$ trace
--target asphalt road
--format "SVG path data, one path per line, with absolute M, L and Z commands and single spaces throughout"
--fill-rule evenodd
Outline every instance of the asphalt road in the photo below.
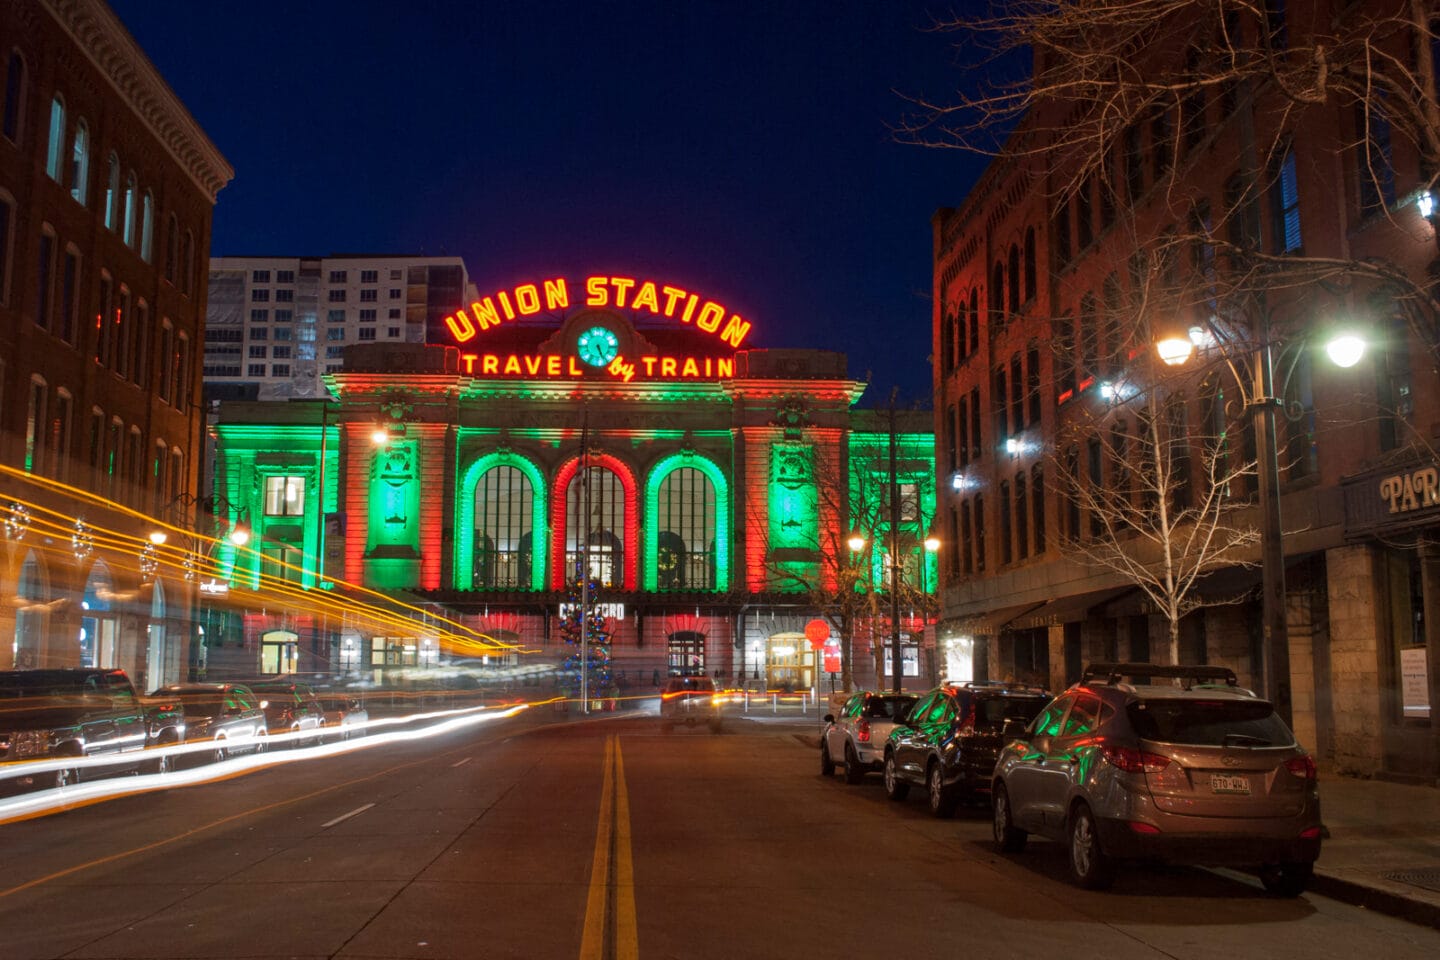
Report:
M 855 787 L 819 777 L 813 725 L 732 720 L 720 736 L 699 727 L 662 734 L 656 717 L 624 714 L 575 722 L 538 709 L 511 720 L 262 770 L 203 785 L 134 795 L 0 827 L 0 958 L 560 958 L 1029 957 L 1440 957 L 1440 932 L 1313 896 L 1273 900 L 1242 875 L 1179 868 L 1126 870 L 1110 892 L 1086 893 L 1065 882 L 1062 849 L 1037 840 L 1020 856 L 993 853 L 983 810 L 942 822 L 928 817 L 918 790 L 903 805 L 888 802 L 877 777 Z

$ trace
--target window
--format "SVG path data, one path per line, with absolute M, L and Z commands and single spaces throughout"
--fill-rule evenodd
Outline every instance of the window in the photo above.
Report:
M 378 302 L 378 291 L 374 289 L 362 289 L 360 292 L 360 298 L 361 302 Z
M 956 442 L 956 408 L 953 404 L 947 407 L 943 430 L 943 440 L 947 456 L 946 457 L 947 469 L 953 473 L 958 469 L 959 465 Z
M 300 476 L 266 476 L 264 486 L 264 504 L 263 508 L 265 516 L 303 516 L 305 511 L 305 479 Z
M 252 270 L 251 279 L 251 283 L 259 283 L 266 284 L 270 283 L 271 275 L 269 270 L 258 270 Z
M 109 366 L 113 361 L 114 330 L 113 325 L 113 281 L 108 274 L 102 272 L 101 278 L 97 320 L 97 333 L 94 360 L 104 366 Z
M 1089 246 L 1094 240 L 1094 229 L 1091 194 L 1092 188 L 1091 181 L 1087 179 L 1079 185 L 1076 197 L 1075 209 L 1078 247 L 1082 250 Z
M 1086 443 L 1087 465 L 1087 479 L 1092 498 L 1098 503 L 1103 495 L 1100 491 L 1104 488 L 1103 465 L 1103 448 L 1099 438 L 1091 438 Z M 1092 539 L 1101 537 L 1104 532 L 1104 518 L 1100 510 L 1091 509 L 1089 513 L 1089 535 Z
M 149 264 L 153 259 L 154 207 L 153 195 L 147 190 L 142 199 L 141 227 L 140 240 L 140 254 L 143 261 Z
M 277 309 L 274 313 L 274 319 L 277 324 L 290 324 L 293 320 L 293 314 L 291 310 L 287 309 Z
M 1364 137 L 1358 148 L 1360 205 L 1362 213 L 1369 214 L 1392 207 L 1395 202 L 1395 191 L 1390 122 L 1383 106 L 1383 100 L 1377 93 L 1368 110 L 1363 103 L 1357 106 L 1359 124 L 1364 131 Z
M 195 272 L 195 250 L 193 233 L 187 229 L 184 234 L 182 244 L 182 292 L 188 297 L 193 293 Z
M 1010 420 L 1013 430 L 1018 434 L 1024 427 L 1024 415 L 1025 411 L 1024 392 L 1024 383 L 1021 354 L 1017 353 L 1012 356 L 1010 366 Z
M 84 207 L 88 202 L 89 153 L 90 149 L 87 123 L 82 119 L 77 120 L 72 143 L 71 160 L 71 197 Z
M 1289 254 L 1299 251 L 1302 247 L 1295 154 L 1293 145 L 1288 143 L 1278 166 L 1278 171 L 1271 189 L 1273 242 L 1275 251 L 1280 254 Z
M 252 327 L 249 332 L 249 336 L 252 341 L 262 341 L 268 339 L 269 331 L 269 327 L 260 326 L 258 327 Z
M 28 401 L 24 455 L 24 468 L 27 472 L 40 473 L 42 469 L 43 452 L 44 448 L 41 433 L 44 428 L 46 413 L 47 385 L 43 378 L 36 376 L 31 379 Z
M 66 140 L 65 119 L 65 106 L 62 98 L 57 94 L 52 100 L 50 112 L 50 124 L 46 157 L 46 174 L 57 183 L 63 182 L 63 171 L 64 149 Z
M 56 246 L 57 241 L 53 231 L 47 224 L 42 226 L 39 246 L 37 288 L 37 304 L 35 322 L 41 329 L 51 330 L 51 314 L 54 282 Z
M 147 391 L 150 389 L 149 374 L 150 361 L 149 352 L 150 348 L 149 339 L 150 335 L 149 308 L 145 300 L 141 299 L 136 302 L 132 327 L 134 340 L 133 382 Z
M 12 203 L 7 195 L 0 193 L 0 304 L 9 303 L 9 284 L 12 249 L 11 239 L 13 234 L 14 210 Z
M 1034 551 L 1037 556 L 1043 554 L 1046 548 L 1046 531 L 1045 492 L 1042 467 L 1036 465 L 1031 472 L 1031 483 L 1030 488 L 1032 523 L 1034 542 Z
M 338 283 L 342 284 L 347 282 L 347 272 L 342 270 L 338 271 L 330 271 L 328 282 L 332 284 Z
M 131 302 L 131 294 L 127 286 L 121 284 L 115 312 L 115 351 L 113 369 L 123 378 L 129 374 L 131 353 L 133 349 L 132 319 L 130 314 Z
M 1029 502 L 1027 498 L 1026 479 L 1023 473 L 1016 477 L 1014 489 L 1014 516 L 1017 559 L 1023 560 L 1029 556 L 1029 539 L 1028 524 Z
M 68 343 L 75 345 L 80 328 L 79 300 L 80 280 L 80 253 L 73 245 L 67 245 L 61 270 L 60 311 L 57 334 Z
M 970 501 L 964 501 L 961 506 L 960 522 L 961 526 L 961 572 L 966 575 L 973 573 L 972 507 Z
M 378 270 L 362 270 L 360 281 L 363 284 L 373 284 L 378 283 Z
M 971 459 L 979 459 L 982 455 L 982 436 L 981 429 L 982 417 L 979 386 L 972 388 L 970 396 L 970 406 L 971 424 L 970 431 Z
M 126 245 L 134 247 L 136 240 L 136 195 L 137 189 L 135 175 L 132 171 L 126 178 L 123 202 L 123 229 L 122 238 Z
M 1124 131 L 1124 169 L 1127 201 L 1132 204 L 1138 201 L 1144 189 L 1144 171 L 1142 147 L 1142 128 L 1138 125 L 1131 125 Z
M 193 382 L 191 371 L 191 349 L 188 335 L 182 331 L 179 335 L 178 347 L 173 360 L 175 369 L 176 395 L 176 407 L 183 412 L 188 409 L 192 398 Z M 238 367 L 235 374 L 238 375 Z
M 570 572 L 578 569 L 582 553 L 582 543 L 588 543 L 589 575 L 604 586 L 624 585 L 624 527 L 626 505 L 623 486 L 618 476 L 606 467 L 592 466 L 577 471 L 568 485 L 566 495 L 566 546 L 565 567 L 568 581 Z
M 1057 261 L 1062 265 L 1068 264 L 1072 257 L 1070 228 L 1069 203 L 1062 203 L 1055 213 L 1054 228 L 1055 245 Z
M 160 373 L 159 396 L 163 402 L 170 403 L 173 397 L 174 383 L 174 372 L 172 360 L 175 347 L 173 325 L 169 319 L 165 317 L 162 321 L 161 333 L 160 356 L 161 368 Z
M 294 299 L 294 291 L 290 289 L 278 289 L 274 291 L 274 298 L 276 303 L 292 303 Z
M 252 345 L 248 347 L 248 357 L 252 359 L 266 359 L 268 355 L 268 346 L 264 345 Z
M 290 359 L 292 356 L 292 347 L 288 345 L 277 345 L 272 348 L 271 356 L 275 359 Z
M 401 311 L 397 308 L 390 308 L 387 312 L 387 319 L 397 320 L 401 318 Z
M 1266 40 L 1270 50 L 1277 53 L 1285 51 L 1288 46 L 1288 35 L 1286 21 L 1286 9 L 1285 0 L 1265 0 Z
M 347 291 L 343 289 L 333 289 L 328 292 L 328 302 L 333 303 L 342 303 L 346 301 L 346 295 Z
M 1192 47 L 1187 54 L 1185 71 L 1186 75 L 1185 81 L 1186 85 L 1180 105 L 1181 117 L 1181 128 L 1184 148 L 1188 154 L 1204 139 L 1206 132 L 1205 100 L 1206 96 L 1206 89 L 1200 78 L 1200 51 Z
M 178 222 L 175 215 L 171 214 L 168 219 L 166 246 L 166 253 L 164 267 L 164 279 L 173 285 L 175 283 L 177 266 L 179 237 Z
M 273 377 L 287 377 L 291 376 L 291 368 L 289 364 L 272 364 L 270 374 Z
M 366 322 L 375 322 L 377 318 L 375 309 L 362 309 L 358 311 L 358 320 L 363 323 Z
M 475 555 L 473 584 L 476 589 L 529 589 L 532 585 L 533 487 L 525 473 L 517 467 L 503 465 L 491 468 L 480 477 L 475 494 Z
M 249 364 L 247 367 L 247 376 L 253 379 L 261 379 L 266 377 L 267 366 L 263 363 L 257 364 Z
M 1012 562 L 1012 520 L 1010 486 L 1009 481 L 1001 481 L 999 486 L 1000 552 L 1000 562 L 1004 565 Z
M 372 341 L 376 339 L 376 328 L 372 326 L 370 327 L 362 327 L 358 328 L 358 339 L 361 341 Z
M 1031 227 L 1026 230 L 1024 241 L 1024 295 L 1026 304 L 1033 301 L 1037 294 L 1037 263 L 1035 229 Z
M 330 346 L 326 348 L 325 355 L 326 359 L 339 359 L 343 358 L 344 347 L 340 346 Z
M 13 142 L 18 142 L 20 131 L 20 116 L 23 105 L 23 94 L 26 76 L 24 60 L 18 52 L 12 51 L 8 59 L 3 105 L 3 116 L 0 116 L 0 133 Z
M 105 199 L 104 220 L 106 228 L 112 231 L 118 230 L 119 226 L 120 204 L 120 182 L 121 174 L 119 156 L 112 152 L 109 156 Z
M 1019 312 L 1021 283 L 1020 272 L 1020 255 L 1019 248 L 1012 243 L 1009 252 L 1007 267 L 1008 273 L 1007 302 L 1008 306 L 1007 315 L 1013 315 Z
M 269 309 L 258 308 L 250 310 L 249 318 L 251 323 L 269 323 Z
M 1158 183 L 1170 173 L 1173 160 L 1173 141 L 1174 135 L 1168 110 L 1157 108 L 1151 120 L 1150 131 L 1151 149 L 1154 181 Z
M 995 370 L 993 376 L 992 401 L 997 444 L 1001 444 L 1010 435 L 1007 414 L 1006 370 L 1001 366 Z
M 288 327 L 276 327 L 274 330 L 274 340 L 287 342 L 291 340 L 292 330 Z M 276 317 L 277 323 L 283 319 L 278 311 Z
M 401 298 L 402 292 L 399 288 L 390 288 L 388 292 L 389 299 L 396 300 Z
M 251 290 L 251 302 L 269 302 L 270 298 L 270 290 L 262 288 L 255 288 Z
M 1028 403 L 1028 421 L 1032 426 L 1040 422 L 1041 411 L 1040 363 L 1038 349 L 1033 347 L 1028 350 L 1026 357 L 1026 380 L 1025 392 Z
M 985 521 L 983 496 L 977 495 L 974 499 L 974 531 L 975 553 L 975 572 L 984 573 L 986 566 Z
M 398 327 L 387 327 L 387 337 L 393 340 L 402 338 L 402 330 Z

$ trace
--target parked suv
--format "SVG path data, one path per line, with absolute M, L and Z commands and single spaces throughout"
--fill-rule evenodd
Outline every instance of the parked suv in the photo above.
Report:
M 661 691 L 660 713 L 662 730 L 669 732 L 677 722 L 692 725 L 699 723 L 708 723 L 712 732 L 719 733 L 722 728 L 722 699 L 713 680 L 704 676 L 668 677 Z
M 843 764 L 846 783 L 860 784 L 866 773 L 881 770 L 885 743 L 898 718 L 903 716 L 916 702 L 916 696 L 908 694 L 882 693 L 862 691 L 851 696 L 840 709 L 838 718 L 831 713 L 823 717 L 826 725 L 820 739 L 821 774 L 828 777 L 834 773 L 837 758 Z
M 895 725 L 883 747 L 886 791 L 891 800 L 904 800 L 912 784 L 926 786 L 930 812 L 937 817 L 950 817 L 960 801 L 983 798 L 989 794 L 991 777 L 1002 746 L 1002 732 L 1007 721 L 1022 727 L 1030 722 L 1052 698 L 1042 689 L 1004 683 L 968 683 L 941 686 L 925 694 L 900 724 Z
M 183 713 L 191 740 L 212 742 L 211 749 L 186 754 L 186 759 L 195 762 L 222 762 L 234 753 L 263 752 L 267 730 L 266 717 L 259 704 L 259 698 L 245 685 L 227 683 L 186 683 L 161 687 L 152 694 L 152 700 L 169 704 Z
M 318 744 L 323 738 L 321 731 L 325 718 L 325 711 L 310 684 L 280 676 L 243 681 L 243 685 L 253 691 L 264 714 L 269 735 L 273 736 L 291 734 L 295 735 L 288 746 L 299 748 L 307 737 L 299 736 L 313 730 L 313 741 Z
M 150 742 L 151 721 L 123 669 L 57 668 L 0 672 L 0 762 L 114 756 L 117 764 L 87 770 L 87 774 L 102 776 L 138 768 L 144 763 L 143 751 Z M 80 767 L 63 767 L 32 773 L 24 766 L 5 770 L 0 780 L 0 792 L 62 786 L 79 781 Z M 173 725 L 157 718 L 156 731 L 173 730 Z
M 1234 673 L 1225 668 L 1159 666 L 1147 664 L 1097 664 L 1086 669 L 1080 682 L 1060 696 L 1004 747 L 994 774 L 992 792 L 993 834 L 1002 851 L 1020 851 L 1031 832 L 1067 843 L 1072 880 L 1095 889 L 1110 883 L 1117 859 L 1149 859 L 1196 864 L 1255 866 L 1267 891 L 1293 897 L 1304 890 L 1320 851 L 1321 823 L 1315 764 L 1268 702 L 1236 687 Z

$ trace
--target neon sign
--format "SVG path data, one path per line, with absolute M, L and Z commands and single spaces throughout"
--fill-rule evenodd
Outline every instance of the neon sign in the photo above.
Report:
M 466 375 L 506 377 L 510 376 L 579 379 L 585 377 L 586 367 L 577 357 L 557 354 L 488 353 L 462 353 L 459 359 Z M 678 379 L 726 379 L 734 377 L 734 358 L 653 356 L 646 355 L 630 360 L 618 355 L 604 370 L 612 376 L 628 382 L 639 372 L 647 378 Z
M 693 326 L 738 349 L 752 325 L 719 303 L 683 288 L 649 279 L 598 275 L 585 278 L 583 305 L 589 307 L 613 307 L 646 312 Z M 445 318 L 445 324 L 458 344 L 465 344 L 483 332 L 507 322 L 549 311 L 568 309 L 571 303 L 570 288 L 565 278 L 549 278 L 536 283 L 523 284 L 485 296 L 471 303 L 468 310 L 461 309 Z

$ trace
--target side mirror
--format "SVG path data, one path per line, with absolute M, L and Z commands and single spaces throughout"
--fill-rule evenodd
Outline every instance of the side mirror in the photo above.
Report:
M 828 723 L 835 723 L 835 718 L 833 714 L 827 714 L 823 717 L 823 722 Z
M 1004 721 L 1001 732 L 1002 739 L 1020 738 L 1024 737 L 1029 725 L 1026 721 L 1018 718 L 1009 718 Z

